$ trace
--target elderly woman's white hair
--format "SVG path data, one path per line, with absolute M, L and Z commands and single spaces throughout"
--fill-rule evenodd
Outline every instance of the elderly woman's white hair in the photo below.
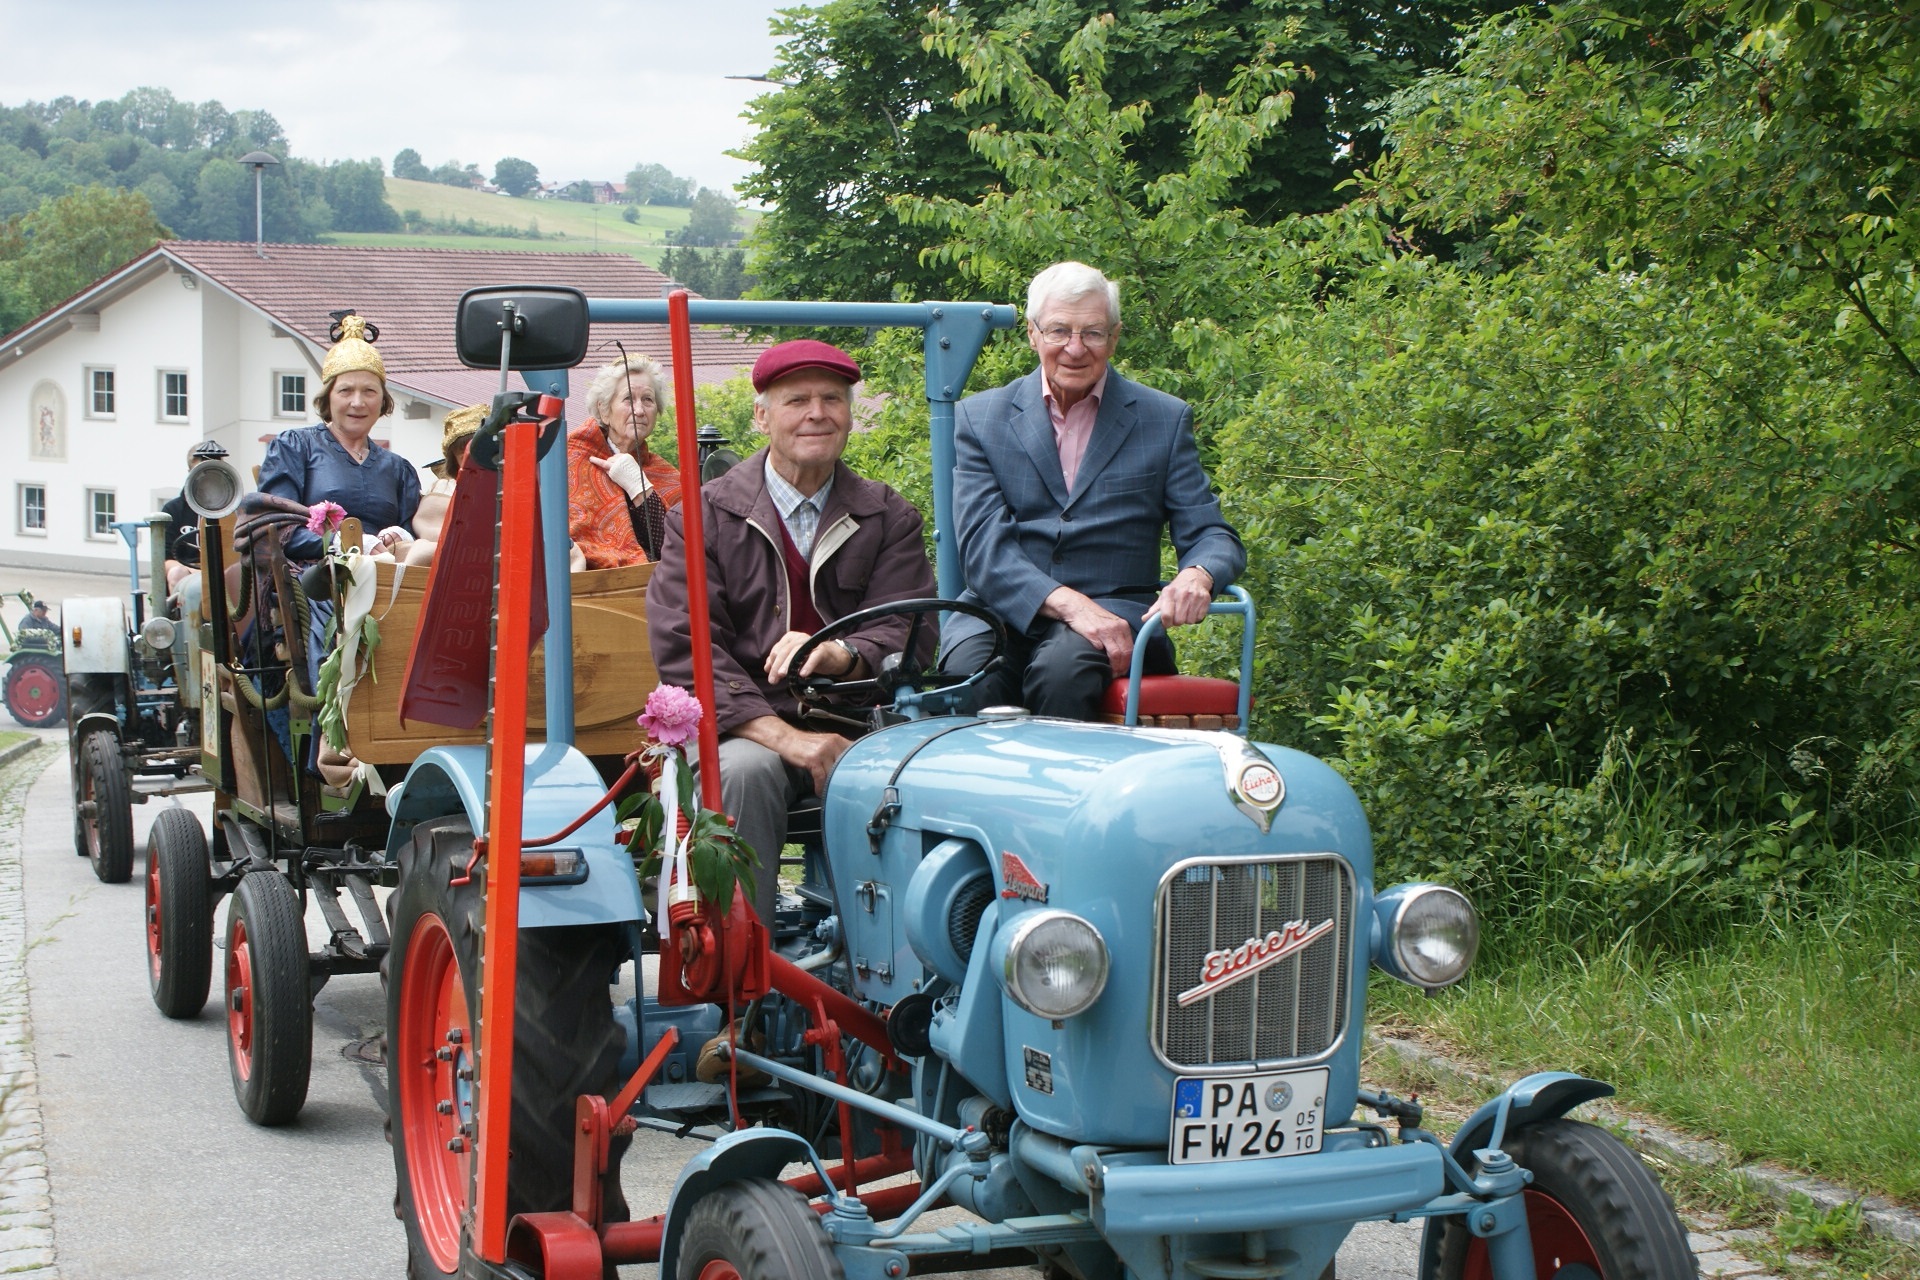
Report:
M 656 405 L 664 410 L 666 402 L 665 374 L 651 358 L 643 354 L 628 354 L 601 368 L 596 374 L 587 394 L 587 407 L 592 417 L 604 424 L 618 390 L 630 374 L 636 381 L 636 393 L 639 380 L 645 380 L 650 385 Z
M 1089 298 L 1099 298 L 1105 300 L 1109 326 L 1116 327 L 1120 324 L 1119 286 L 1093 267 L 1077 261 L 1063 261 L 1047 268 L 1034 277 L 1028 289 L 1026 314 L 1029 321 L 1037 325 L 1044 310 L 1050 304 L 1069 304 Z

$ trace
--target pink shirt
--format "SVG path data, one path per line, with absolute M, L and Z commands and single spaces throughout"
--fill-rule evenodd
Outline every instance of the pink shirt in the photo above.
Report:
M 1063 412 L 1058 406 L 1052 391 L 1043 378 L 1044 397 L 1055 435 L 1060 461 L 1068 492 L 1072 494 L 1079 466 L 1084 457 L 1104 392 L 1107 375 L 1104 371 L 1089 393 Z

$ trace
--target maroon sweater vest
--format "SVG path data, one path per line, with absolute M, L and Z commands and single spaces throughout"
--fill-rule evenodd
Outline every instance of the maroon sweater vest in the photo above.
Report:
M 821 630 L 824 624 L 810 595 L 809 568 L 807 560 L 802 556 L 782 520 L 779 524 L 791 604 L 790 629 L 810 634 Z

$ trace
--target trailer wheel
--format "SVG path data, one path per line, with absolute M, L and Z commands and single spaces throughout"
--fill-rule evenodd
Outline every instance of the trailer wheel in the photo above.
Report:
M 1602 1280 L 1693 1280 L 1698 1268 L 1672 1203 L 1652 1173 L 1618 1138 L 1596 1126 L 1562 1118 L 1528 1125 L 1509 1137 L 1503 1148 L 1535 1176 L 1524 1194 L 1537 1277 L 1543 1280 L 1558 1276 L 1597 1277 Z M 1472 1235 L 1461 1217 L 1430 1218 L 1424 1241 L 1422 1274 L 1450 1280 L 1492 1280 L 1492 1270 L 1485 1241 Z
M 677 1280 L 840 1280 L 845 1273 L 820 1222 L 798 1191 L 768 1179 L 749 1179 L 726 1184 L 698 1201 L 689 1213 L 679 1251 Z
M 166 1017 L 177 1019 L 196 1017 L 205 1005 L 210 988 L 212 955 L 212 908 L 210 900 L 208 844 L 197 817 L 181 807 L 161 810 L 150 832 L 146 858 L 146 936 L 150 989 L 155 1004 Z
M 247 873 L 234 891 L 227 932 L 225 983 L 230 1073 L 237 1102 L 250 1120 L 264 1127 L 291 1122 L 304 1104 L 310 1076 L 312 1040 L 307 941 L 299 897 L 290 882 L 276 870 Z
M 132 877 L 133 845 L 130 780 L 116 731 L 104 728 L 89 731 L 80 744 L 77 763 L 77 832 L 99 880 L 106 883 L 125 883 Z
M 9 711 L 21 725 L 31 728 L 44 727 L 58 723 L 65 714 L 66 704 L 63 672 L 54 660 L 41 657 L 21 657 L 13 660 L 5 676 L 4 700 Z
M 473 847 L 471 828 L 462 817 L 422 823 L 401 855 L 400 885 L 389 901 L 392 944 L 382 970 L 387 996 L 389 1059 L 388 1131 L 396 1172 L 395 1211 L 408 1233 L 409 1280 L 438 1280 L 458 1276 L 473 1252 L 462 1225 L 472 1200 L 477 1120 L 471 1070 L 477 1027 L 482 890 L 479 875 L 463 886 L 450 883 L 468 867 Z M 614 1021 L 608 981 L 622 956 L 620 931 L 604 925 L 521 931 L 518 943 L 508 1214 L 566 1209 L 571 1206 L 575 1098 L 584 1093 L 612 1096 L 624 1037 Z M 615 1136 L 602 1189 L 604 1221 L 625 1221 L 630 1215 L 619 1185 L 619 1160 L 632 1139 Z

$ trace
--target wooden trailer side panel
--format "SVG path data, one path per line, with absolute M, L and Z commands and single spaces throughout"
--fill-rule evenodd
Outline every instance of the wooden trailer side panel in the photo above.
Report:
M 658 679 L 649 648 L 645 612 L 645 590 L 653 565 L 584 571 L 571 575 L 573 601 L 576 746 L 587 755 L 623 755 L 640 747 L 644 738 L 635 721 Z M 396 597 L 393 589 L 394 565 L 382 563 L 373 615 L 379 623 L 380 642 L 373 656 L 374 677 L 362 679 L 353 692 L 347 713 L 348 747 L 357 758 L 379 764 L 408 764 L 429 746 L 484 742 L 482 729 L 464 731 L 418 721 L 402 724 L 397 710 L 406 663 L 417 629 L 428 573 L 423 566 L 408 568 Z M 545 642 L 536 643 L 530 661 L 530 738 L 539 739 L 545 731 Z

